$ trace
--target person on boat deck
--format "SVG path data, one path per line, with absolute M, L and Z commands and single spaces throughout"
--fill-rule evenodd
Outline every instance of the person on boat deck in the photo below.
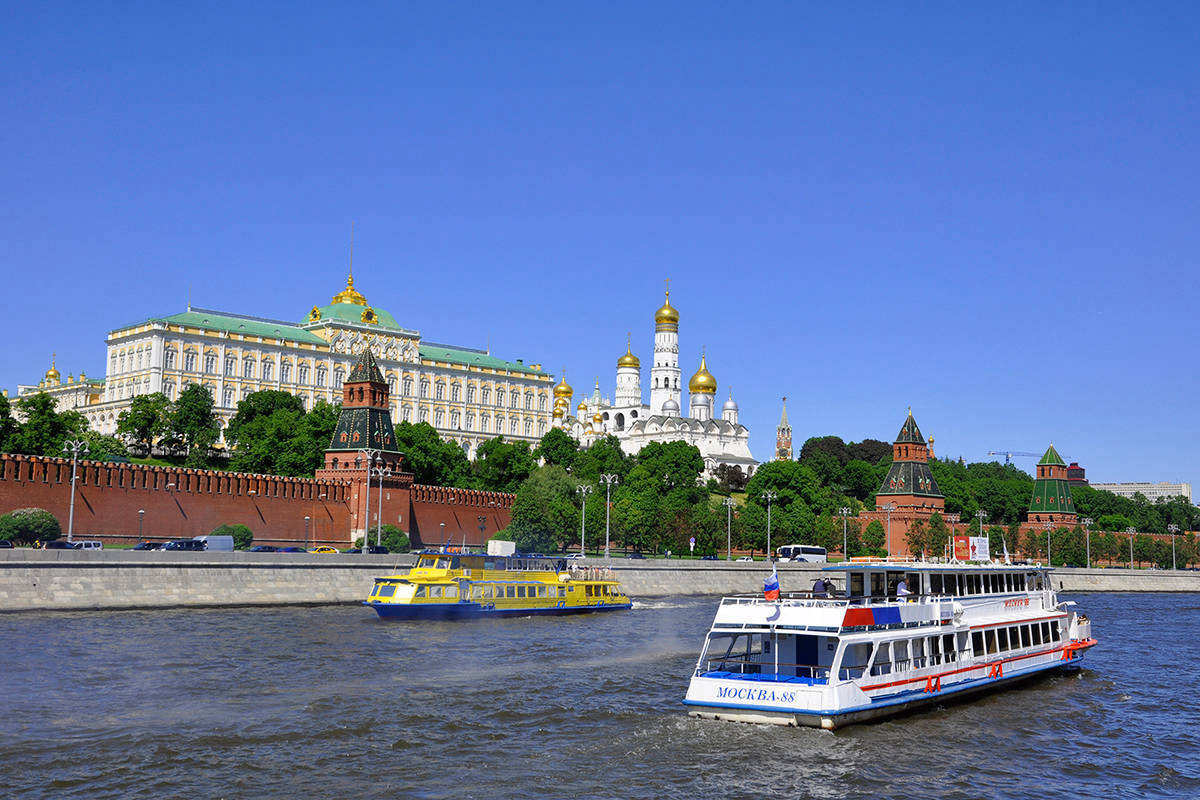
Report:
M 901 577 L 896 587 L 896 594 L 897 598 L 905 598 L 911 595 L 911 593 L 909 589 L 905 578 Z
M 814 583 L 812 590 L 813 597 L 827 597 L 828 595 L 827 591 L 828 587 L 823 577 L 818 577 Z

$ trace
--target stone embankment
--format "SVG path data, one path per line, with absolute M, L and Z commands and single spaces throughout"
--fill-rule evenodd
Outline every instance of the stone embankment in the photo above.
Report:
M 411 566 L 411 555 L 244 553 L 170 553 L 115 550 L 83 551 L 0 550 L 0 611 L 57 610 L 226 606 L 256 606 L 358 603 L 366 597 L 375 578 Z M 764 563 L 651 559 L 637 560 L 612 559 L 623 586 L 635 599 L 683 595 L 719 595 L 760 592 L 769 567 Z M 1065 591 L 1158 592 L 1200 592 L 1200 573 L 1185 571 L 1109 569 L 1056 569 L 1053 580 Z M 783 592 L 808 590 L 820 570 L 813 566 L 784 564 L 777 566 Z M 586 566 L 610 563 L 599 559 L 587 559 Z

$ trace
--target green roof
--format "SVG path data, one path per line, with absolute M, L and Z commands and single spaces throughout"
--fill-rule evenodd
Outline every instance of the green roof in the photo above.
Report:
M 305 325 L 328 320 L 332 320 L 363 325 L 377 325 L 381 327 L 404 331 L 391 313 L 377 307 L 369 305 L 364 306 L 354 303 L 336 303 L 317 307 L 320 317 L 316 320 L 312 319 L 311 311 L 309 317 L 304 321 Z M 365 322 L 362 317 L 369 308 L 377 317 L 376 322 Z
M 1038 463 L 1038 466 L 1056 465 L 1066 467 L 1066 463 L 1057 452 L 1052 444 Z
M 167 316 L 153 317 L 142 322 L 159 322 L 236 333 L 251 336 L 276 338 L 308 344 L 327 345 L 325 340 L 299 327 L 293 323 L 194 308 L 187 311 Z
M 1066 514 L 1075 514 L 1076 510 L 1074 506 L 1068 481 L 1063 479 L 1036 479 L 1029 509 L 1030 513 L 1044 512 Z
M 879 497 L 891 495 L 910 495 L 937 498 L 943 497 L 927 462 L 897 461 L 890 466 L 889 471 L 877 493 Z
M 542 370 L 533 368 L 520 362 L 511 362 L 493 356 L 483 351 L 469 349 L 455 348 L 443 345 L 421 343 L 419 348 L 421 358 L 427 360 L 457 364 L 538 375 L 548 374 Z
M 916 444 L 925 445 L 926 443 L 912 415 L 910 410 L 907 418 L 895 442 L 895 443 Z

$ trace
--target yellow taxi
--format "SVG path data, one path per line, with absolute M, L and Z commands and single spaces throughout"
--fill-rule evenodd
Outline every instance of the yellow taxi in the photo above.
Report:
M 334 554 L 341 552 L 338 549 L 331 546 L 322 545 L 310 549 L 309 552 L 313 553 Z

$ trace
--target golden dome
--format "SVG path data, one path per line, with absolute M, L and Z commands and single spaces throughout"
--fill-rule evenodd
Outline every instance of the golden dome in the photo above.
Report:
M 565 414 L 565 407 L 556 405 L 553 411 L 553 416 L 556 418 L 562 418 Z
M 353 288 L 353 277 L 351 272 L 348 277 L 348 281 L 346 289 L 332 297 L 332 304 L 346 303 L 367 306 L 366 298 Z
M 694 393 L 715 394 L 717 387 L 717 382 L 715 378 L 707 369 L 705 356 L 703 354 L 700 367 L 697 371 L 691 378 L 688 385 L 689 392 Z
M 55 385 L 61 381 L 61 374 L 56 368 L 55 364 L 56 360 L 56 354 L 52 354 L 52 367 L 44 374 L 44 382 L 48 385 Z
M 603 422 L 603 418 L 601 413 L 597 412 L 592 416 L 592 421 L 595 425 L 599 426 Z
M 585 402 L 581 401 L 576 408 L 577 411 L 586 411 L 587 407 Z
M 640 361 L 631 351 L 631 344 L 627 336 L 627 350 L 625 354 L 618 359 L 617 366 L 619 368 L 631 367 L 630 368 L 640 369 Z
M 667 291 L 664 305 L 655 312 L 655 321 L 657 326 L 670 325 L 678 325 L 679 319 L 678 311 L 670 305 L 669 298 L 669 291 Z
M 564 398 L 569 399 L 573 394 L 573 388 L 567 384 L 565 380 L 565 369 L 559 383 L 553 388 L 553 394 L 555 398 Z

